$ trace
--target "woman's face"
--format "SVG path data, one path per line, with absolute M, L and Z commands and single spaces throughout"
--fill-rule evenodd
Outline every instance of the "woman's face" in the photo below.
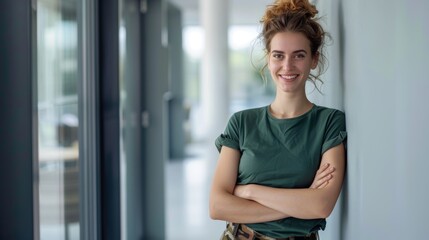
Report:
M 310 43 L 304 34 L 293 32 L 280 32 L 273 36 L 270 45 L 271 49 L 269 54 L 268 65 L 271 75 L 276 85 L 278 91 L 293 93 L 296 92 L 305 92 L 305 83 L 309 76 L 310 70 L 316 68 L 318 60 L 318 55 L 312 56 L 310 48 Z

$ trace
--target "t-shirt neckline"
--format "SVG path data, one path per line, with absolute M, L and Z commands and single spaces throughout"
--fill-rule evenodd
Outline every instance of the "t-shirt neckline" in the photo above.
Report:
M 271 104 L 267 105 L 265 109 L 266 110 L 266 114 L 268 115 L 270 119 L 277 121 L 293 121 L 301 119 L 305 117 L 311 113 L 317 106 L 316 104 L 312 103 L 313 105 L 308 111 L 298 116 L 290 118 L 277 118 L 271 114 L 270 107 Z

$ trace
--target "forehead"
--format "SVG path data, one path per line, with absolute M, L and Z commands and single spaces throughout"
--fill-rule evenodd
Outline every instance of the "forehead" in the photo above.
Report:
M 271 41 L 270 45 L 271 51 L 278 50 L 278 51 L 289 52 L 293 52 L 297 50 L 305 50 L 310 53 L 310 42 L 304 34 L 295 32 L 280 32 L 276 34 L 275 34 Z

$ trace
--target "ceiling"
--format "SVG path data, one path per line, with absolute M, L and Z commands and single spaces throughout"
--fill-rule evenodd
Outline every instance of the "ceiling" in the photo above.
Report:
M 241 25 L 258 24 L 260 19 L 262 16 L 266 6 L 272 3 L 274 0 L 228 0 L 230 8 L 229 18 L 231 25 Z M 184 25 L 198 25 L 200 21 L 199 10 L 199 2 L 203 0 L 168 0 L 172 3 L 178 7 L 182 10 Z

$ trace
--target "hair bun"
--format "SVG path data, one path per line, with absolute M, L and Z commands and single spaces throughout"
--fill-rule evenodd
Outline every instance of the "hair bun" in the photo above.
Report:
M 290 13 L 300 13 L 304 15 L 308 18 L 313 18 L 317 15 L 318 11 L 315 6 L 311 4 L 308 0 L 276 0 L 273 4 L 268 6 L 264 16 L 263 17 L 261 21 L 265 22 L 289 12 Z

